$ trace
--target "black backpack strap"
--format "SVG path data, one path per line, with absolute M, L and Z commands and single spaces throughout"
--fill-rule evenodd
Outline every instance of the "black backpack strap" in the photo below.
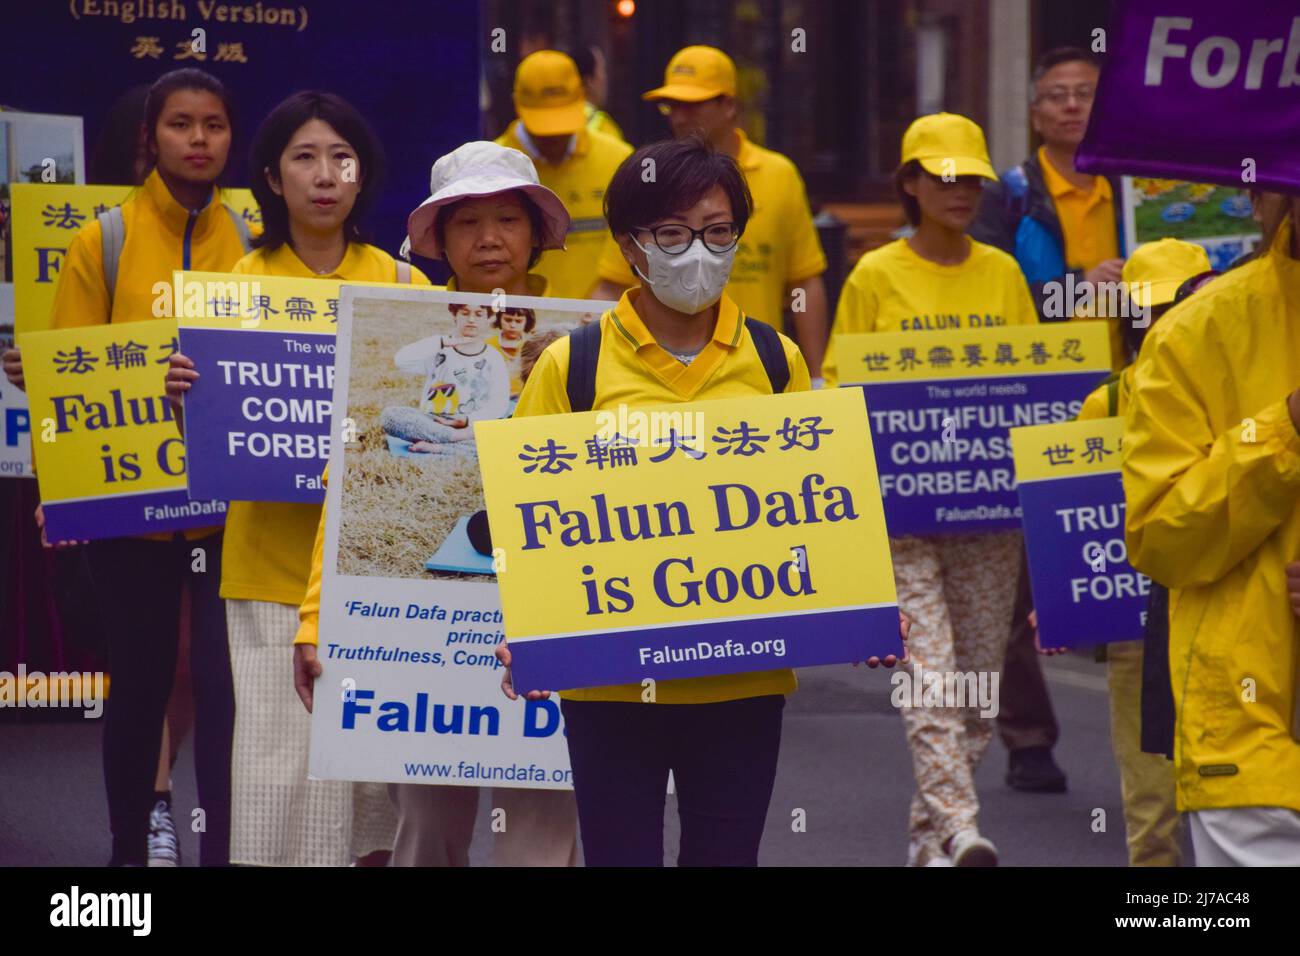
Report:
M 570 334 L 570 352 L 566 388 L 571 411 L 575 412 L 590 411 L 594 405 L 596 385 L 596 373 L 601 343 L 601 325 L 601 320 L 582 326 Z
M 746 316 L 744 321 L 769 379 L 773 394 L 779 394 L 785 391 L 790 379 L 789 367 L 779 333 L 767 324 Z

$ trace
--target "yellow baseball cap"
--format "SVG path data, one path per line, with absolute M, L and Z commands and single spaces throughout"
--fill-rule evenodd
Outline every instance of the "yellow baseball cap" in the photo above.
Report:
M 734 62 L 722 51 L 711 46 L 693 45 L 682 49 L 670 60 L 665 71 L 664 85 L 643 94 L 643 100 L 674 100 L 682 102 L 701 102 L 721 95 L 736 96 L 736 74 Z
M 516 112 L 530 134 L 538 136 L 566 135 L 576 133 L 585 125 L 585 93 L 575 62 L 566 54 L 552 50 L 541 50 L 526 57 L 517 68 L 513 93 Z
M 1206 250 L 1200 245 L 1172 238 L 1163 238 L 1139 246 L 1124 264 L 1121 277 L 1133 302 L 1141 308 L 1162 306 L 1173 302 L 1178 289 L 1187 279 L 1212 269 Z
M 975 175 L 993 180 L 997 178 L 990 161 L 983 132 L 976 122 L 958 114 L 943 112 L 921 116 L 909 126 L 903 136 L 900 166 L 916 159 L 925 171 L 937 176 L 964 176 Z

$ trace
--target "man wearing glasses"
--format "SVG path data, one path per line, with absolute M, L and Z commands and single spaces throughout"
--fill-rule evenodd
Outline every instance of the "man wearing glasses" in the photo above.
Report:
M 1003 173 L 998 182 L 988 186 L 971 234 L 974 238 L 999 247 L 1017 257 L 1045 321 L 1059 321 L 1072 316 L 1043 314 L 1044 298 L 1056 282 L 1064 286 L 1067 272 L 1074 273 L 1073 284 L 1079 290 L 1082 282 L 1119 282 L 1124 259 L 1120 258 L 1122 210 L 1117 182 L 1075 170 L 1075 153 L 1085 135 L 1100 71 L 1095 59 L 1082 49 L 1067 47 L 1051 50 L 1041 57 L 1033 73 L 1031 96 L 1031 122 L 1044 144 L 1023 163 Z M 1116 322 L 1111 329 L 1116 369 L 1124 365 L 1120 330 Z
M 736 125 L 736 73 L 733 61 L 722 51 L 710 46 L 689 46 L 676 53 L 667 66 L 664 85 L 643 94 L 643 99 L 657 102 L 678 140 L 697 134 L 738 163 L 753 197 L 754 211 L 737 249 L 727 293 L 746 315 L 783 330 L 785 311 L 792 311 L 796 339 L 811 371 L 814 386 L 820 386 L 820 369 L 828 333 L 826 294 L 822 276 L 827 264 L 813 221 L 802 178 L 789 158 L 752 143 Z M 591 297 L 612 300 L 637 281 L 613 239 L 607 241 L 599 263 L 600 280 Z
M 1064 301 L 1069 282 L 1082 295 L 1083 283 L 1120 282 L 1124 259 L 1120 258 L 1122 210 L 1117 182 L 1075 170 L 1075 155 L 1087 128 L 1100 70 L 1095 59 L 1082 49 L 1067 47 L 1050 50 L 1040 58 L 1032 76 L 1030 122 L 1044 144 L 1023 163 L 1003 173 L 998 182 L 987 184 L 971 236 L 1014 255 L 1030 286 L 1042 321 L 1070 320 L 1073 314 L 1045 314 L 1046 297 L 1058 289 L 1058 301 Z M 1032 602 L 1024 561 L 1004 667 L 998 729 L 1010 755 L 1006 783 L 1025 792 L 1063 792 L 1067 786 L 1066 777 L 1051 756 L 1059 731 L 1035 649 L 1033 630 L 1026 621 Z M 1111 322 L 1112 361 L 1117 369 L 1125 364 L 1120 323 Z

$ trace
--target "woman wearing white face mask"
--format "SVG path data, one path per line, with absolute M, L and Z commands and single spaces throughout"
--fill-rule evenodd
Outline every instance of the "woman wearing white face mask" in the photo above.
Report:
M 536 362 L 520 397 L 514 417 L 740 397 L 809 389 L 809 372 L 795 344 L 758 320 L 746 319 L 724 292 L 736 246 L 753 206 L 737 163 L 697 138 L 643 146 L 617 169 L 606 192 L 606 220 L 625 257 L 646 284 L 626 292 L 613 310 L 549 346 Z M 561 691 L 584 854 L 588 866 L 663 866 L 663 816 L 669 771 L 676 781 L 681 831 L 678 865 L 755 866 L 776 772 L 785 695 L 796 689 L 793 670 L 783 670 L 658 681 L 651 702 L 638 684 Z M 510 699 L 517 697 L 508 669 L 502 687 Z M 524 688 L 528 699 L 548 697 L 550 692 Z M 497 655 L 508 666 L 509 650 L 499 644 Z M 642 180 L 646 168 L 656 170 L 653 183 Z M 578 370 L 570 400 L 570 366 Z

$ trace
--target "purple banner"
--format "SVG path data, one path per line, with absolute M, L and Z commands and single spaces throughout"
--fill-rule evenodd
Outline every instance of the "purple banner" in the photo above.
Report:
M 332 404 L 335 341 L 332 335 L 265 331 L 180 328 L 181 351 L 193 360 L 201 377 L 185 398 L 185 420 L 188 488 L 192 498 L 258 501 L 279 501 L 320 504 L 325 499 L 321 476 L 327 462 Z
M 226 502 L 213 500 L 190 500 L 186 490 L 182 489 L 86 499 L 77 501 L 47 502 L 43 506 L 46 535 L 51 542 L 91 540 L 225 525 Z
M 1124 494 L 1119 472 L 1030 481 L 1017 486 L 1022 505 L 1032 593 L 1043 647 L 1074 647 L 1143 639 L 1151 581 L 1128 564 L 1124 535 Z
M 696 622 L 605 632 L 594 632 L 510 643 L 515 686 L 559 690 L 624 683 L 638 683 L 647 677 L 657 680 L 707 676 L 864 661 L 873 656 L 902 655 L 903 645 L 898 633 L 899 615 L 897 604 L 770 617 Z
M 1122 0 L 1106 37 L 1107 55 L 1087 134 L 1077 153 L 1077 167 L 1090 173 L 1122 174 L 1300 191 L 1300 11 L 1294 3 L 1225 3 L 1220 0 Z

